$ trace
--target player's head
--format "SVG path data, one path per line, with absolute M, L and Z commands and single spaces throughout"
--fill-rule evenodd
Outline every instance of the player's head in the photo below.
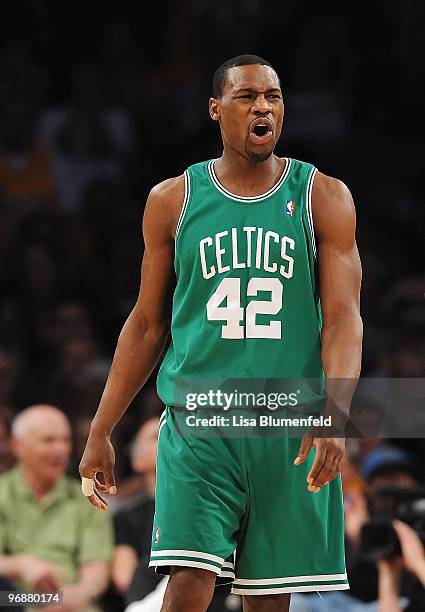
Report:
M 214 72 L 213 83 L 213 95 L 209 103 L 212 120 L 219 122 L 224 146 L 235 150 L 246 158 L 256 161 L 264 161 L 272 154 L 281 132 L 284 112 L 284 108 L 279 77 L 269 62 L 256 55 L 241 55 L 225 62 Z

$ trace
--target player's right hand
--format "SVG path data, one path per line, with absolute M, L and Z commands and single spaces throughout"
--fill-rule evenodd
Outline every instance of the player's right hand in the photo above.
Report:
M 114 450 L 109 438 L 106 434 L 91 431 L 79 466 L 79 471 L 81 478 L 93 479 L 93 494 L 86 496 L 90 503 L 96 508 L 106 511 L 108 506 L 108 501 L 100 493 L 100 491 L 112 494 L 116 494 L 116 487 L 114 473 L 115 455 Z M 99 472 L 103 474 L 104 485 L 98 480 L 97 475 Z
M 311 428 L 303 437 L 301 442 L 299 452 L 293 464 L 300 465 L 306 460 L 312 447 L 315 449 L 315 457 L 311 468 L 307 477 L 308 491 L 317 493 L 327 484 L 336 478 L 340 471 L 340 466 L 344 456 L 345 446 L 345 439 L 341 437 L 315 437 L 312 433 L 315 428 Z

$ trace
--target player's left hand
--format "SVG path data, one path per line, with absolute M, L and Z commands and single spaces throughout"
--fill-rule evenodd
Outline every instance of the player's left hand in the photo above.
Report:
M 315 493 L 319 492 L 321 488 L 333 480 L 340 471 L 341 462 L 344 456 L 345 450 L 345 439 L 342 437 L 315 437 L 308 433 L 303 436 L 298 454 L 294 462 L 295 465 L 300 465 L 305 461 L 312 447 L 315 447 L 315 458 L 311 469 L 307 477 L 308 490 Z

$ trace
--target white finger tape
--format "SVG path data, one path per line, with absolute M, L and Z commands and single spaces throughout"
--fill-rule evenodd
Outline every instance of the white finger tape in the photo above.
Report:
M 93 495 L 94 491 L 94 479 L 93 479 L 82 477 L 82 491 L 84 495 L 88 497 L 92 495 Z

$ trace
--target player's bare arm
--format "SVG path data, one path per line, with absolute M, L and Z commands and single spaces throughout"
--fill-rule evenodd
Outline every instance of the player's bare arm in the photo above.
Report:
M 110 441 L 110 435 L 132 400 L 151 374 L 159 359 L 166 343 L 170 327 L 172 294 L 175 281 L 173 267 L 175 229 L 184 197 L 184 178 L 182 176 L 167 180 L 153 188 L 148 198 L 143 221 L 143 231 L 145 250 L 142 264 L 140 289 L 136 303 L 121 331 L 109 375 L 99 406 L 92 422 L 89 436 L 79 469 L 82 478 L 95 479 L 96 473 L 103 472 L 105 485 L 94 479 L 94 492 L 87 496 L 92 505 L 105 511 L 108 503 L 99 491 L 114 493 L 116 490 L 114 476 L 114 450 Z
M 328 394 L 332 399 L 332 405 L 326 408 L 333 418 L 341 423 L 348 417 L 350 404 L 360 372 L 361 365 L 362 323 L 359 310 L 361 275 L 361 266 L 355 238 L 355 210 L 351 195 L 347 187 L 339 180 L 317 173 L 313 183 L 312 196 L 312 209 L 314 225 L 318 244 L 318 257 L 321 301 L 323 317 L 322 338 L 322 363 L 327 380 Z M 308 477 L 309 490 L 316 492 L 324 485 L 334 479 L 339 472 L 340 466 L 344 454 L 345 440 L 341 437 L 305 437 L 302 442 L 297 463 L 301 463 L 307 456 L 312 446 L 316 448 L 315 460 Z M 339 423 L 333 423 L 337 428 Z

